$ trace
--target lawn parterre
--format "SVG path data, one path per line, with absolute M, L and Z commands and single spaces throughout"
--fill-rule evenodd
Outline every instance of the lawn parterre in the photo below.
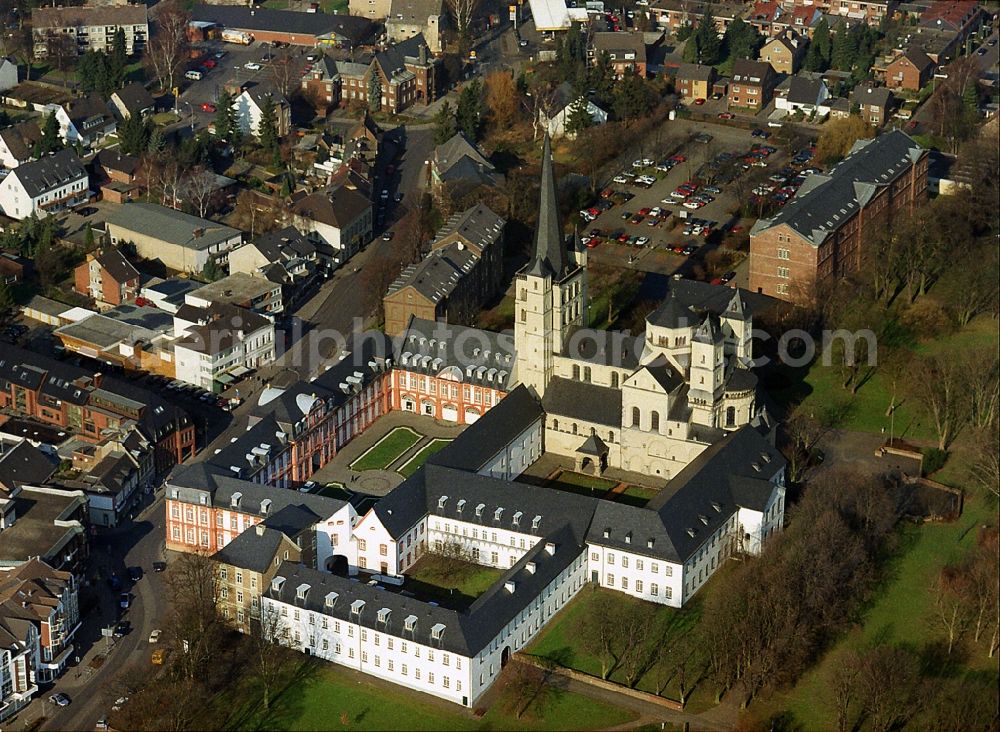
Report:
M 407 478 L 414 474 L 426 461 L 430 457 L 441 450 L 449 444 L 452 440 L 439 438 L 432 440 L 422 448 L 409 460 L 396 471 Z
M 548 483 L 546 487 L 600 498 L 618 483 L 608 479 L 583 474 L 570 471 L 562 471 L 556 478 Z
M 407 571 L 404 587 L 422 598 L 436 600 L 449 607 L 457 608 L 466 607 L 499 580 L 505 570 L 483 566 L 460 559 L 432 554 L 425 554 Z
M 418 442 L 422 436 L 407 427 L 396 427 L 387 434 L 351 464 L 351 469 L 360 472 L 368 470 L 385 470 Z

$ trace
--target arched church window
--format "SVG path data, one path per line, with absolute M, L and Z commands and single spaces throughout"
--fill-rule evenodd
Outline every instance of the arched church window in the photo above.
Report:
M 637 427 L 640 425 L 640 409 L 637 407 L 632 407 L 632 426 Z
M 611 384 L 612 388 L 619 388 L 619 375 L 617 372 L 613 372 L 611 376 Z
M 651 411 L 651 431 L 659 431 L 659 415 L 657 411 Z

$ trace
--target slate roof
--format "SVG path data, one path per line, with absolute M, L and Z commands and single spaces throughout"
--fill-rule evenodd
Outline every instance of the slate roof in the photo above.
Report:
M 435 149 L 434 158 L 438 177 L 445 182 L 453 182 L 463 180 L 475 180 L 480 184 L 495 185 L 500 177 L 495 174 L 495 168 L 478 148 L 467 140 L 463 133 L 459 132 Z
M 242 5 L 220 5 L 196 4 L 192 9 L 191 20 L 216 23 L 226 28 L 250 31 L 263 31 L 314 36 L 334 34 L 348 39 L 356 45 L 370 37 L 374 31 L 374 24 L 369 20 L 355 16 L 280 10 Z
M 824 85 L 822 81 L 818 79 L 810 79 L 798 76 L 792 76 L 790 80 L 787 96 L 787 100 L 792 103 L 798 104 L 815 105 L 820 96 L 821 91 Z
M 814 174 L 808 177 L 796 196 L 772 219 L 757 221 L 750 234 L 756 234 L 778 225 L 786 224 L 815 247 L 820 245 L 849 218 L 855 214 L 871 200 L 878 188 L 889 185 L 927 153 L 911 137 L 899 130 L 892 130 L 873 139 L 858 141 L 846 158 L 825 174 Z
M 769 63 L 765 62 L 746 59 L 737 59 L 734 63 L 732 73 L 732 82 L 737 83 L 755 85 L 763 85 L 764 81 L 773 75 L 773 70 Z
M 289 226 L 282 229 L 266 233 L 260 236 L 251 243 L 266 258 L 272 263 L 277 263 L 299 257 L 312 257 L 316 252 L 316 246 L 311 238 L 294 227 Z
M 132 82 L 113 93 L 112 97 L 116 97 L 129 113 L 130 115 L 140 113 L 144 110 L 155 107 L 155 101 L 144 85 L 136 82 Z
M 575 361 L 581 361 L 632 370 L 638 367 L 639 361 L 644 345 L 642 336 L 630 336 L 623 332 L 606 330 L 580 328 L 575 328 L 567 341 L 567 356 Z
M 374 61 L 382 70 L 387 78 L 407 72 L 405 68 L 406 59 L 419 60 L 420 47 L 429 45 L 421 32 L 407 39 L 396 43 L 375 54 Z M 430 62 L 430 54 L 427 61 Z
M 854 104 L 871 106 L 872 105 L 885 108 L 889 105 L 893 97 L 892 91 L 885 87 L 877 87 L 868 82 L 862 82 L 853 90 L 851 100 Z
M 90 135 L 94 130 L 95 121 L 101 123 L 106 127 L 115 125 L 115 121 L 111 111 L 98 94 L 93 94 L 67 102 L 63 106 L 68 116 L 74 125 L 81 134 Z
M 493 245 L 503 233 L 505 220 L 482 203 L 478 203 L 464 211 L 452 215 L 438 231 L 431 245 L 433 250 L 437 242 L 456 235 L 472 246 L 481 251 Z
M 53 475 L 57 466 L 47 455 L 26 440 L 22 440 L 15 445 L 5 444 L 0 445 L 0 449 L 4 450 L 0 455 L 0 486 L 9 489 L 24 483 L 39 485 L 44 483 Z
M 413 317 L 396 345 L 397 355 L 394 368 L 417 373 L 448 377 L 462 383 L 470 383 L 506 391 L 512 383 L 512 373 L 516 361 L 513 338 L 489 331 L 447 323 L 430 321 Z
M 920 73 L 924 73 L 935 64 L 924 51 L 915 46 L 909 46 L 906 50 L 900 57 L 891 63 L 895 63 L 901 59 L 904 59 L 913 65 Z
M 230 348 L 242 337 L 241 333 L 250 334 L 267 327 L 271 322 L 268 318 L 251 310 L 223 302 L 213 302 L 210 308 L 199 308 L 192 306 L 185 306 L 178 310 L 177 317 L 187 320 L 192 317 L 197 317 L 196 324 L 187 328 L 185 335 L 175 342 L 175 347 L 180 346 L 199 353 L 220 353 Z
M 95 160 L 99 165 L 107 170 L 111 170 L 120 171 L 129 175 L 134 175 L 141 165 L 140 158 L 122 153 L 120 148 L 104 148 L 95 156 Z
M 106 270 L 113 280 L 119 283 L 124 283 L 133 280 L 139 279 L 139 272 L 124 255 L 119 248 L 108 248 L 96 255 L 95 258 L 102 268 Z
M 87 178 L 87 174 L 82 162 L 72 150 L 66 149 L 21 165 L 9 174 L 20 181 L 28 195 L 33 198 L 71 182 Z
M 559 213 L 554 174 L 550 137 L 546 131 L 543 143 L 540 184 L 539 213 L 536 229 L 533 258 L 528 269 L 529 274 L 537 276 L 548 276 L 559 282 L 570 270 L 570 264 L 566 249 L 566 242 Z
M 479 258 L 472 250 L 454 244 L 431 252 L 419 262 L 407 266 L 389 287 L 386 294 L 391 295 L 405 288 L 412 287 L 429 301 L 436 304 L 443 301 L 449 297 L 462 278 L 472 270 Z
M 711 65 L 688 63 L 683 63 L 678 66 L 676 74 L 676 79 L 689 79 L 697 81 L 710 81 L 715 70 Z
M 543 406 L 546 413 L 554 417 L 572 419 L 615 427 L 621 427 L 622 394 L 620 390 L 560 377 L 552 377 L 543 396 Z
M 635 52 L 635 61 L 642 63 L 646 60 L 646 46 L 643 33 L 636 31 L 626 32 L 597 32 L 593 34 L 592 43 L 594 49 L 598 52 Z
M 241 235 L 239 230 L 208 220 L 155 204 L 136 202 L 117 207 L 107 218 L 108 224 L 187 248 L 201 250 L 223 243 Z
M 315 192 L 297 201 L 292 208 L 292 212 L 300 217 L 340 228 L 348 226 L 362 216 L 366 210 L 370 209 L 371 203 L 366 197 L 357 191 L 344 187 Z
M 524 431 L 538 420 L 543 420 L 545 416 L 540 401 L 522 384 L 516 387 L 499 402 L 468 427 L 448 445 L 427 460 L 431 463 L 468 472 L 478 472 L 509 444 L 510 439 Z
M 34 144 L 42 140 L 41 130 L 35 120 L 25 120 L 0 130 L 0 136 L 14 158 L 20 161 L 26 161 L 33 157 Z
M 444 9 L 442 0 L 392 0 L 389 14 L 385 22 L 413 23 L 421 25 L 426 24 L 429 17 L 444 15 Z
M 287 537 L 283 532 L 272 528 L 268 528 L 262 524 L 263 529 L 259 534 L 256 526 L 246 529 L 212 556 L 213 560 L 219 563 L 248 570 L 259 573 L 263 573 L 269 568 Z

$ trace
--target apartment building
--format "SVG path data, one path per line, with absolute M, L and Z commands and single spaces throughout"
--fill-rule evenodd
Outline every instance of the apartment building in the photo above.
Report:
M 903 131 L 893 130 L 870 140 L 858 140 L 848 156 L 827 173 L 810 175 L 794 198 L 775 217 L 758 221 L 751 230 L 750 259 L 750 289 L 789 301 L 813 299 L 820 288 L 862 268 L 865 256 L 864 245 L 878 230 L 891 225 L 896 216 L 909 214 L 927 198 L 928 153 Z
M 0 207 L 5 215 L 16 220 L 22 220 L 33 215 L 43 217 L 83 204 L 89 199 L 89 178 L 83 163 L 72 150 L 67 149 L 18 166 L 0 182 Z
M 712 94 L 712 88 L 716 78 L 716 72 L 714 67 L 700 64 L 683 63 L 678 68 L 675 78 L 675 87 L 678 95 L 687 102 L 696 99 L 708 99 Z
M 746 59 L 737 59 L 734 64 L 728 94 L 728 108 L 756 110 L 762 109 L 770 102 L 773 91 L 777 83 L 777 78 L 771 65 L 763 61 L 754 61 Z
M 315 233 L 323 243 L 334 251 L 337 263 L 341 264 L 347 261 L 369 243 L 372 237 L 373 217 L 371 201 L 359 191 L 345 185 L 318 191 L 299 199 L 292 207 L 294 226 L 301 231 Z
M 588 55 L 591 64 L 595 64 L 602 55 L 607 54 L 617 77 L 622 77 L 625 73 L 632 72 L 643 78 L 648 77 L 647 62 L 647 50 L 643 31 L 629 31 L 627 32 L 597 32 L 592 35 Z
M 135 299 L 138 295 L 140 280 L 139 273 L 118 248 L 110 248 L 95 254 L 88 254 L 85 261 L 74 269 L 74 287 L 75 291 L 92 299 L 101 307 L 113 307 Z
M 259 138 L 261 134 L 261 125 L 266 107 L 270 104 L 273 110 L 273 123 L 278 137 L 283 137 L 289 134 L 291 127 L 291 108 L 287 99 L 277 91 L 265 84 L 256 84 L 244 90 L 232 103 L 243 135 Z
M 113 51 L 115 35 L 119 29 L 124 32 L 127 54 L 140 54 L 144 49 L 149 36 L 149 27 L 146 4 L 116 5 L 98 6 L 67 6 L 37 7 L 32 10 L 31 15 L 35 59 L 48 57 L 50 40 L 53 36 L 67 35 L 74 39 L 73 50 L 80 55 L 89 50 L 108 52 Z

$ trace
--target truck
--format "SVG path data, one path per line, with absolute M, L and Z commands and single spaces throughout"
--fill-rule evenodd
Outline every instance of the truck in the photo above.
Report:
M 244 31 L 228 30 L 223 30 L 220 37 L 222 41 L 232 43 L 243 45 L 248 45 L 253 42 L 253 36 L 249 33 Z

